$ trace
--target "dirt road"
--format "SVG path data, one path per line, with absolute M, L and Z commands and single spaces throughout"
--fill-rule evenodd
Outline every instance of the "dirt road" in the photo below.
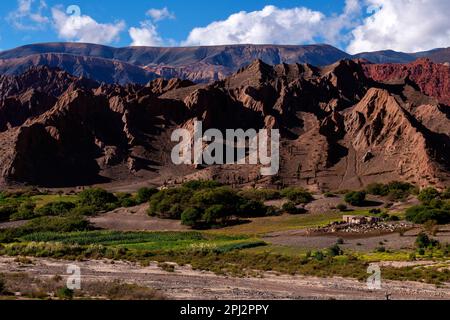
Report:
M 432 285 L 410 282 L 386 281 L 382 282 L 382 290 L 374 291 L 368 290 L 366 284 L 352 279 L 333 278 L 323 279 L 312 277 L 276 275 L 272 273 L 267 273 L 261 278 L 235 278 L 220 276 L 207 272 L 196 271 L 186 266 L 182 267 L 176 266 L 175 272 L 171 273 L 161 270 L 155 263 L 148 267 L 144 267 L 128 262 L 92 261 L 75 262 L 81 268 L 82 284 L 91 281 L 109 281 L 118 280 L 128 283 L 134 283 L 156 289 L 171 299 L 198 299 L 202 300 L 221 299 L 247 299 L 251 300 L 280 299 L 385 299 L 386 293 L 391 293 L 391 299 L 450 299 L 450 285 L 438 288 Z M 64 277 L 67 266 L 73 262 L 33 258 L 31 264 L 22 264 L 9 257 L 0 257 L 0 273 L 26 273 L 31 276 L 41 279 L 50 279 L 56 275 Z

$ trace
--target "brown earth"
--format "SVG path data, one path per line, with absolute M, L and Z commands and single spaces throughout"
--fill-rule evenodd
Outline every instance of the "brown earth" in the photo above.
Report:
M 124 283 L 132 283 L 156 289 L 169 299 L 198 300 L 276 300 L 280 299 L 293 300 L 313 299 L 324 300 L 333 299 L 344 300 L 367 299 L 386 299 L 386 294 L 391 294 L 390 298 L 395 300 L 410 299 L 450 299 L 450 289 L 448 285 L 438 287 L 431 285 L 414 282 L 382 281 L 382 290 L 369 290 L 364 282 L 360 282 L 356 280 L 339 278 L 321 278 L 298 276 L 277 275 L 273 273 L 267 273 L 261 278 L 236 278 L 216 275 L 212 273 L 192 270 L 189 266 L 176 266 L 173 273 L 163 271 L 154 264 L 144 268 L 134 263 L 124 262 L 96 261 L 92 260 L 75 262 L 81 269 L 82 280 L 81 285 L 91 282 L 111 282 L 119 280 Z M 18 262 L 13 258 L 0 257 L 0 272 L 9 273 L 25 273 L 31 276 L 49 280 L 57 274 L 65 279 L 67 266 L 74 263 L 68 261 L 31 258 L 32 264 L 25 264 Z
M 119 231 L 182 231 L 190 229 L 181 224 L 181 222 L 176 220 L 167 220 L 149 217 L 147 213 L 148 205 L 142 205 L 137 207 L 127 208 L 120 208 L 108 213 L 103 214 L 89 219 L 95 227 L 105 229 Z

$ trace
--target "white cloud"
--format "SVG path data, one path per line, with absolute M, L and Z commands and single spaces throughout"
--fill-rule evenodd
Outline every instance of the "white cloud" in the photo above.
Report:
M 365 0 L 365 4 L 369 7 L 371 15 L 363 21 L 363 24 L 355 28 L 352 32 L 353 38 L 347 49 L 350 53 L 354 53 L 390 49 L 399 51 L 410 52 L 422 51 L 440 47 L 446 47 L 450 45 L 450 21 L 449 17 L 450 9 L 450 1 L 446 0 Z
M 155 22 L 161 21 L 167 19 L 175 19 L 175 14 L 169 11 L 167 7 L 165 7 L 161 9 L 157 9 L 153 8 L 148 10 L 146 14 Z
M 161 9 L 157 9 L 153 8 L 148 10 L 145 14 L 151 19 L 140 22 L 140 27 L 133 27 L 129 28 L 129 34 L 132 40 L 131 46 L 161 46 L 167 44 L 172 44 L 175 42 L 170 39 L 163 39 L 160 35 L 157 29 L 157 22 L 167 19 L 175 19 L 175 14 L 169 11 L 167 7 Z
M 205 27 L 197 28 L 192 30 L 184 44 L 190 45 L 240 44 L 248 43 L 259 44 L 295 44 L 307 42 L 312 42 L 317 32 L 325 17 L 321 12 L 315 11 L 305 8 L 280 9 L 274 6 L 266 6 L 260 11 L 247 12 L 243 11 L 229 16 L 226 20 L 214 22 Z
M 17 9 L 9 13 L 7 17 L 7 21 L 13 25 L 16 29 L 23 30 L 43 30 L 50 21 L 48 17 L 44 15 L 44 11 L 48 8 L 46 2 L 43 0 L 35 1 L 37 0 L 18 0 L 17 2 L 18 4 Z
M 115 23 L 108 23 L 104 24 L 96 22 L 92 17 L 85 15 L 68 15 L 56 7 L 52 9 L 52 14 L 54 25 L 60 38 L 65 40 L 72 41 L 93 43 L 102 44 L 109 44 L 118 40 L 120 33 L 124 30 L 126 25 L 122 20 Z
M 144 21 L 146 22 L 141 22 L 141 28 L 133 27 L 129 28 L 129 34 L 132 39 L 131 46 L 161 46 L 164 42 L 162 38 L 158 35 L 157 27 L 153 23 L 149 21 Z

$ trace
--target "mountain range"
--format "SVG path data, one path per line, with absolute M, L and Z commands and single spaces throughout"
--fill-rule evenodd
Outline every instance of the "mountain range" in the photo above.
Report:
M 185 79 L 154 79 L 145 84 L 111 84 L 95 81 L 96 77 L 78 76 L 52 66 L 28 66 L 21 74 L 0 76 L 0 184 L 22 183 L 52 187 L 87 185 L 97 183 L 131 184 L 141 181 L 163 184 L 191 179 L 214 179 L 235 185 L 272 186 L 296 185 L 319 190 L 339 190 L 359 188 L 373 182 L 406 181 L 422 186 L 433 184 L 438 187 L 448 186 L 450 179 L 450 130 L 449 81 L 450 67 L 424 58 L 405 64 L 371 64 L 365 59 L 348 60 L 346 54 L 327 46 L 294 47 L 254 46 L 239 46 L 210 48 L 160 49 L 139 48 L 113 49 L 106 47 L 69 44 L 59 55 L 89 53 L 88 57 L 103 56 L 115 63 L 121 56 L 120 64 L 148 66 L 149 61 L 168 61 L 181 65 L 195 61 L 217 68 L 240 68 L 229 75 L 208 83 L 201 76 L 198 83 Z M 194 120 L 202 120 L 204 129 L 280 129 L 280 174 L 270 177 L 261 176 L 259 166 L 241 165 L 218 165 L 202 167 L 186 165 L 176 166 L 171 162 L 171 133 L 178 128 L 193 130 Z M 38 50 L 33 46 L 2 53 L 2 63 L 43 53 L 47 45 Z M 300 58 L 317 59 L 319 66 L 295 62 Z M 256 54 L 272 60 L 270 65 L 261 59 L 253 59 Z M 230 55 L 228 50 L 239 51 L 238 56 Z M 329 59 L 339 61 L 324 66 Z
M 96 81 L 110 84 L 115 83 L 123 85 L 128 83 L 145 84 L 158 77 L 187 79 L 197 83 L 207 83 L 225 78 L 257 59 L 271 65 L 283 63 L 291 64 L 296 63 L 306 63 L 318 66 L 329 65 L 343 59 L 364 59 L 373 63 L 408 63 L 420 58 L 427 58 L 436 63 L 443 63 L 450 62 L 450 48 L 437 49 L 425 52 L 413 53 L 405 53 L 388 50 L 354 55 L 349 54 L 329 45 L 302 45 L 298 46 L 276 45 L 232 45 L 201 47 L 134 47 L 116 48 L 100 45 L 77 43 L 46 43 L 29 45 L 6 51 L 0 52 L 0 74 L 11 75 L 18 75 L 26 71 L 29 67 L 43 65 L 60 68 L 77 77 L 86 77 Z

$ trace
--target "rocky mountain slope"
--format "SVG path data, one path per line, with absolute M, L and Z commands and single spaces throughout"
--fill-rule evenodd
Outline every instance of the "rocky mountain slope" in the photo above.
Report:
M 4 76 L 0 78 L 0 183 L 25 183 L 48 186 L 72 186 L 96 183 L 133 183 L 137 181 L 176 182 L 192 178 L 214 178 L 233 184 L 277 185 L 297 185 L 316 189 L 331 190 L 361 187 L 369 183 L 396 180 L 408 181 L 423 185 L 432 183 L 438 186 L 448 185 L 450 177 L 450 106 L 420 92 L 420 81 L 409 77 L 393 82 L 378 82 L 366 76 L 367 66 L 362 62 L 346 60 L 321 68 L 306 64 L 280 64 L 273 66 L 257 60 L 223 80 L 205 84 L 196 84 L 190 81 L 174 79 L 169 80 L 157 79 L 146 85 L 107 85 L 72 76 L 60 70 L 36 66 L 20 76 Z M 281 133 L 281 170 L 277 176 L 264 177 L 259 174 L 259 166 L 243 165 L 230 165 L 201 167 L 173 165 L 169 156 L 174 145 L 169 139 L 173 130 L 181 127 L 191 129 L 194 119 L 203 120 L 204 130 L 211 128 L 225 129 L 242 128 L 279 128 Z
M 47 43 L 29 45 L 6 51 L 0 52 L 0 74 L 16 75 L 24 72 L 27 67 L 45 65 L 61 68 L 73 75 L 89 77 L 100 82 L 124 84 L 129 83 L 144 84 L 153 79 L 156 74 L 166 79 L 175 77 L 201 83 L 208 83 L 212 81 L 221 80 L 247 65 L 252 61 L 258 59 L 272 65 L 283 63 L 308 63 L 313 65 L 324 66 L 334 63 L 342 59 L 363 58 L 375 63 L 405 63 L 413 61 L 420 57 L 429 57 L 432 61 L 441 63 L 450 62 L 450 48 L 412 54 L 392 51 L 383 51 L 371 53 L 364 53 L 352 56 L 338 49 L 328 45 L 279 46 L 275 45 L 232 45 L 201 47 L 175 47 L 171 48 L 157 47 L 134 47 L 116 48 L 99 45 L 76 43 Z

